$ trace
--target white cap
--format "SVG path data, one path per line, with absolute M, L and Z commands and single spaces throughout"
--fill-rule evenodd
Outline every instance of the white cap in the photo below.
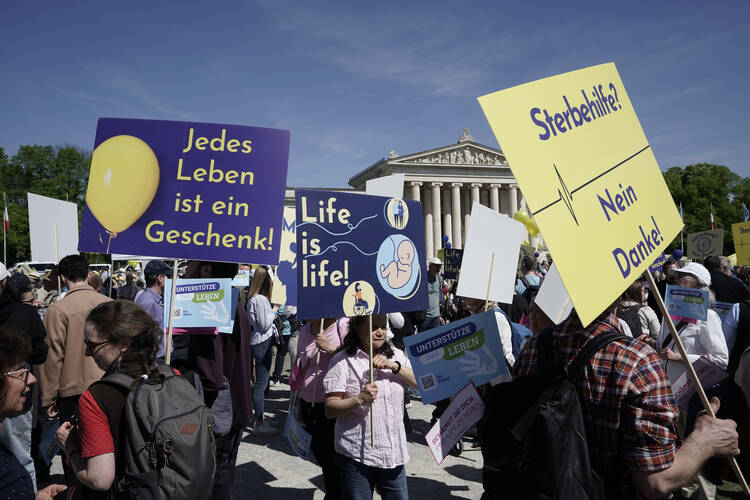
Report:
M 10 273 L 9 272 L 4 264 L 5 263 L 0 262 L 0 281 L 5 279 L 9 277 Z
M 689 262 L 682 267 L 670 270 L 677 274 L 686 274 L 691 275 L 697 279 L 702 285 L 707 286 L 711 286 L 711 277 L 709 271 L 702 265 L 698 263 L 693 262 Z
M 442 264 L 441 260 L 435 257 L 431 257 L 427 259 L 427 266 L 435 264 L 436 265 L 442 265 Z

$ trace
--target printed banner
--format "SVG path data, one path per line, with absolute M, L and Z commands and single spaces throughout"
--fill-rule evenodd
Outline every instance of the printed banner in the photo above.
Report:
M 667 257 L 662 252 L 654 261 L 649 267 L 649 269 L 652 273 L 661 272 L 662 267 L 665 262 L 667 261 Z
M 232 299 L 234 294 L 239 292 L 232 287 L 232 279 L 178 279 L 176 287 L 176 298 L 174 311 L 173 326 L 177 328 L 217 327 L 223 330 L 232 327 L 234 319 Z M 165 283 L 164 302 L 164 320 L 165 328 L 168 324 L 171 299 L 171 279 L 167 279 Z M 236 299 L 234 307 L 236 311 Z
M 281 233 L 281 248 L 279 262 L 276 271 L 276 278 L 273 283 L 271 302 L 274 304 L 283 304 L 296 306 L 297 302 L 297 272 L 296 247 L 295 209 L 292 207 L 285 207 Z
M 444 249 L 443 270 L 442 275 L 444 279 L 456 279 L 459 273 L 463 256 L 463 249 L 452 249 Z
M 278 260 L 290 138 L 290 131 L 244 126 L 150 120 L 101 118 L 98 122 L 78 249 L 98 253 L 123 253 L 149 256 L 276 265 Z
M 698 320 L 706 321 L 707 317 L 709 292 L 705 290 L 667 285 L 665 303 L 667 310 L 674 321 L 684 321 L 695 324 Z
M 614 63 L 608 63 L 536 81 L 481 97 L 479 101 L 517 181 L 529 208 L 552 255 L 583 325 L 588 325 L 618 297 L 653 261 L 679 232 L 683 224 Z M 591 276 L 596 276 L 600 286 L 591 287 Z
M 303 319 L 362 315 L 428 309 L 423 220 L 421 204 L 415 201 L 342 192 L 311 190 L 297 190 L 295 194 L 297 250 L 301 259 L 297 269 L 297 295 L 298 317 Z
M 737 265 L 744 266 L 750 265 L 750 221 L 746 222 L 731 224 L 737 261 Z
M 238 270 L 237 275 L 233 278 L 232 282 L 232 286 L 240 288 L 249 286 L 250 278 L 250 270 Z
M 731 310 L 734 305 L 733 303 L 721 302 L 717 301 L 710 305 L 710 309 L 714 310 L 719 316 L 723 324 L 724 319 L 728 316 Z
M 695 233 L 687 234 L 687 257 L 691 259 L 701 260 L 706 257 L 711 256 L 719 256 L 723 255 L 723 229 L 716 229 Z
M 709 389 L 723 380 L 728 377 L 727 373 L 703 355 L 692 363 L 698 377 L 705 391 Z M 686 368 L 676 380 L 672 382 L 672 388 L 676 403 L 681 408 L 686 409 L 696 391 L 695 385 Z
M 427 404 L 453 396 L 467 384 L 471 382 L 478 386 L 491 381 L 501 375 L 508 375 L 494 309 L 483 313 L 473 315 L 421 333 L 404 338 L 405 347 L 414 371 L 422 401 Z
M 486 406 L 473 384 L 467 384 L 456 396 L 425 436 L 427 444 L 437 464 L 441 464 L 445 457 L 466 432 L 482 418 Z

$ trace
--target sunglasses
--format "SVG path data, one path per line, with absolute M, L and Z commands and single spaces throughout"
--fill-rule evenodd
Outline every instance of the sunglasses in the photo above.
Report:
M 21 381 L 26 385 L 27 384 L 30 371 L 31 368 L 29 363 L 26 363 L 24 368 L 18 370 L 7 372 L 2 375 L 15 378 Z
M 98 349 L 105 345 L 112 343 L 111 339 L 106 341 L 95 343 L 97 342 L 92 342 L 87 339 L 84 338 L 84 343 L 87 349 L 91 354 L 95 354 Z

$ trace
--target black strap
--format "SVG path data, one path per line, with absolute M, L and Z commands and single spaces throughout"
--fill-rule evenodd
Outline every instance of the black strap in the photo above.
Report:
M 553 338 L 554 326 L 547 326 L 539 333 L 538 350 L 538 363 L 540 374 L 544 376 L 554 376 L 557 370 L 557 366 L 555 360 L 555 354 L 553 344 Z
M 571 362 L 566 370 L 568 378 L 572 381 L 576 380 L 590 360 L 598 351 L 614 341 L 628 338 L 627 336 L 615 330 L 610 330 L 597 335 L 587 341 L 579 352 Z
M 672 342 L 673 338 L 671 331 L 668 331 L 666 336 L 662 344 L 661 348 L 664 349 Z M 679 335 L 683 329 L 689 324 L 685 321 L 681 321 L 676 325 L 676 329 Z
M 527 288 L 530 286 L 530 282 L 527 280 L 525 276 L 521 276 L 523 277 L 520 277 L 520 281 L 524 284 L 525 288 Z

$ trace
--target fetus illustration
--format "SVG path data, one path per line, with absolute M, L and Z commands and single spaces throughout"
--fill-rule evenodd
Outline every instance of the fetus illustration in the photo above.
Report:
M 414 260 L 415 250 L 413 243 L 407 239 L 399 243 L 396 250 L 396 254 L 393 260 L 386 266 L 381 264 L 380 269 L 381 277 L 387 280 L 388 286 L 394 289 L 399 289 L 408 283 L 412 275 L 412 264 Z

